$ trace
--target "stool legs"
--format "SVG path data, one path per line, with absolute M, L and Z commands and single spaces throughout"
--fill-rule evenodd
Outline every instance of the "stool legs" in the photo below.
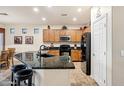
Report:
M 28 80 L 28 86 L 32 86 L 32 78 L 31 76 Z
M 14 73 L 12 71 L 11 76 L 11 86 L 13 86 L 13 77 Z
M 20 86 L 20 79 L 17 79 L 17 86 Z

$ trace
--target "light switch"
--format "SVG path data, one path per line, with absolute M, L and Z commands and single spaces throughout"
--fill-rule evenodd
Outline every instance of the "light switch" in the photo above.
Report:
M 124 57 L 124 50 L 121 50 L 121 56 Z

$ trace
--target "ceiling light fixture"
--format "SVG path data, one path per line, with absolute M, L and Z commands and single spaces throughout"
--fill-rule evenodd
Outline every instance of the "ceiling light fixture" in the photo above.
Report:
M 80 8 L 78 8 L 77 11 L 80 12 L 83 10 Z
M 32 9 L 36 12 L 39 12 L 39 9 L 36 7 L 35 7 Z
M 9 14 L 5 13 L 0 13 L 0 15 L 8 16 L 7 15 Z
M 67 16 L 69 15 L 64 13 L 62 14 L 60 15 L 62 16 Z
M 51 8 L 53 6 L 48 6 L 48 8 Z
M 42 20 L 45 21 L 46 21 L 46 18 L 43 17 Z
M 75 17 L 74 16 L 73 21 L 77 21 L 77 18 Z

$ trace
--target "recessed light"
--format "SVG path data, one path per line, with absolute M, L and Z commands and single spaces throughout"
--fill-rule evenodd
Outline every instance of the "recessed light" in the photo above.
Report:
M 0 13 L 0 15 L 8 16 L 7 15 L 9 14 L 5 13 Z
M 74 16 L 73 21 L 77 21 L 77 18 L 75 17 Z
M 80 12 L 83 10 L 80 8 L 78 8 L 77 11 Z
M 35 7 L 32 9 L 36 12 L 39 12 L 39 9 L 36 7 Z
M 42 20 L 45 21 L 46 21 L 46 18 L 43 17 Z
M 51 8 L 53 6 L 48 6 L 48 8 Z
M 60 15 L 62 16 L 67 16 L 69 15 L 64 13 L 62 14 Z

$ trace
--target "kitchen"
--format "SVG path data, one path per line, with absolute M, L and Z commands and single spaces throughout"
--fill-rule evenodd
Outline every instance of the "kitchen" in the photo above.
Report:
M 13 76 L 12 72 L 13 65 L 20 64 L 26 65 L 26 67 L 24 65 L 24 71 L 29 69 L 27 67 L 32 68 L 34 72 L 37 72 L 37 75 L 32 75 L 34 74 L 30 68 L 28 74 L 30 71 L 29 84 L 30 86 L 33 81 L 33 85 L 70 85 L 77 85 L 81 86 L 86 85 L 90 85 L 94 86 L 98 85 L 102 86 L 113 85 L 123 85 L 123 55 L 124 57 L 123 43 L 117 41 L 122 41 L 123 35 L 123 22 L 122 20 L 124 7 L 116 7 L 110 6 L 102 7 L 76 6 L 56 6 L 51 7 L 45 6 L 37 7 L 29 6 L 21 7 L 12 6 L 14 7 L 6 6 L 1 6 L 0 9 L 1 13 L 0 14 L 0 49 L 1 53 L 0 64 L 1 69 L 0 70 L 0 82 L 1 86 L 6 85 L 11 85 L 11 76 Z M 56 70 L 62 72 L 63 74 L 58 73 L 58 76 L 66 76 L 63 82 L 57 81 L 58 79 L 49 79 L 51 77 L 55 78 L 55 74 Z M 41 81 L 46 81 L 46 83 L 41 82 L 40 84 L 39 83 L 36 78 L 31 76 L 36 76 L 40 76 Z M 58 82 L 53 84 L 48 84 L 47 80 L 54 80 Z M 41 77 L 42 76 L 48 76 L 48 79 L 42 80 Z M 51 75 L 50 76 L 49 72 L 53 71 L 55 73 Z M 20 85 L 20 80 L 17 84 Z M 53 68 L 55 70 L 49 70 Z M 18 82 L 12 82 L 12 84 Z M 3 84 L 5 82 L 8 84 Z M 64 71 L 67 73 L 63 73 Z M 44 73 L 48 73 L 47 75 Z M 15 79 L 19 79 L 19 77 Z
M 30 51 L 39 51 L 38 54 L 40 54 L 40 46 L 42 45 L 46 46 L 42 49 L 41 53 L 48 53 L 49 55 L 42 55 L 45 56 L 45 57 L 51 55 L 58 56 L 62 56 L 67 55 L 65 56 L 70 56 L 72 62 L 73 62 L 76 64 L 81 64 L 81 62 L 85 60 L 83 58 L 84 54 L 82 53 L 81 44 L 81 39 L 82 35 L 86 33 L 91 31 L 90 28 L 89 19 L 90 21 L 90 7 L 39 7 L 14 7 L 1 7 L 1 9 L 7 11 L 8 13 L 8 15 L 3 16 L 3 17 L 8 16 L 8 19 L 6 20 L 7 24 L 4 24 L 3 27 L 5 27 L 6 31 L 5 36 L 5 49 L 11 48 L 15 48 L 15 53 L 14 62 L 18 61 L 18 60 L 22 62 L 23 63 L 27 63 L 22 59 L 19 59 L 24 56 L 22 55 L 26 56 L 26 59 L 24 60 L 31 61 L 29 64 L 32 62 L 33 58 L 35 58 L 31 56 L 37 54 L 31 54 L 35 52 L 30 53 Z M 13 18 L 17 16 L 24 15 L 25 15 L 26 18 L 30 14 L 32 15 L 31 18 L 35 16 L 36 20 L 30 21 L 32 19 L 24 20 L 23 19 L 23 24 L 18 19 L 16 23 L 9 23 L 8 21 L 12 22 L 12 19 L 9 19 L 9 12 L 13 17 Z M 73 16 L 75 13 L 76 12 L 80 14 L 76 16 L 80 18 L 82 15 L 85 19 L 82 24 L 79 22 L 83 22 L 81 20 L 77 21 L 77 18 Z M 52 16 L 46 16 L 54 10 L 57 10 L 52 14 L 54 15 Z M 40 20 L 36 17 L 42 17 L 38 15 L 44 15 L 41 19 L 43 21 L 38 21 Z M 55 13 L 58 20 L 53 20 L 53 17 L 55 15 Z M 19 12 L 26 8 L 25 12 Z M 72 19 L 72 23 L 69 18 L 71 15 Z M 22 52 L 28 52 L 29 50 L 29 53 L 22 54 L 24 53 Z M 15 14 L 14 15 L 11 12 L 12 10 Z M 33 15 L 31 11 L 31 9 L 34 13 Z M 18 53 L 23 53 L 20 55 L 18 55 Z M 13 9 L 18 9 L 18 13 L 16 10 Z M 38 23 L 39 22 L 41 22 L 37 25 L 34 25 Z M 43 13 L 39 12 L 42 10 Z M 68 19 L 64 21 L 63 20 L 63 19 Z M 9 8 L 10 10 L 8 11 L 7 9 Z M 47 15 L 46 11 L 49 13 Z M 83 73 L 82 69 L 81 72 L 82 73 Z M 68 75 L 64 75 L 67 76 L 68 79 Z M 39 84 L 37 85 L 41 85 L 43 84 Z M 65 84 L 61 84 L 59 85 L 63 85 Z M 12 39 L 9 41 L 7 40 Z M 68 81 L 67 79 L 66 84 Z M 70 12 L 70 14 L 67 13 Z M 42 25 L 39 24 L 43 23 L 42 24 Z M 39 67 L 42 68 L 42 66 Z M 79 67 L 81 70 L 80 66 Z M 46 13 L 46 15 L 43 14 L 45 14 Z

